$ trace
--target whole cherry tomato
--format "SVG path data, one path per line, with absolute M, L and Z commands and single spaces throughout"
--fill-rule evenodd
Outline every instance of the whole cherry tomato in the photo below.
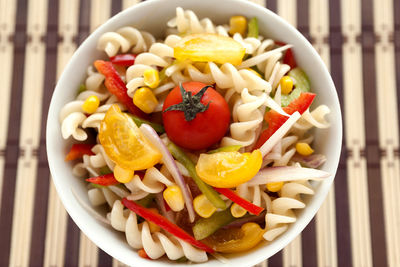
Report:
M 184 148 L 194 150 L 198 150 L 207 148 L 221 140 L 228 128 L 230 120 L 230 113 L 228 105 L 224 98 L 216 91 L 212 87 L 200 82 L 186 82 L 176 87 L 170 92 L 165 100 L 163 107 L 163 123 L 167 134 L 171 141 Z

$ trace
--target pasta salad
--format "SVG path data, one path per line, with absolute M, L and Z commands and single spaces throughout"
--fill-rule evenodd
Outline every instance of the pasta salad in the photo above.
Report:
M 303 195 L 311 195 L 315 192 L 310 180 L 326 179 L 330 174 L 317 169 L 327 160 L 324 155 L 314 153 L 312 128 L 329 128 L 325 117 L 330 111 L 326 105 L 310 108 L 317 95 L 311 92 L 312 86 L 306 74 L 297 64 L 290 45 L 260 35 L 257 18 L 233 16 L 226 25 L 216 25 L 208 18 L 199 19 L 193 11 L 178 7 L 174 18 L 167 22 L 165 39 L 158 40 L 150 33 L 128 26 L 103 34 L 98 41 L 98 49 L 105 51 L 105 59 L 98 59 L 88 68 L 86 81 L 79 88 L 76 99 L 66 104 L 59 113 L 63 139 L 76 139 L 65 159 L 74 163 L 73 174 L 87 181 L 88 197 L 93 207 L 102 206 L 107 210 L 107 217 L 102 216 L 90 207 L 85 208 L 98 219 L 125 234 L 127 242 L 142 257 L 154 260 L 164 256 L 174 261 L 205 262 L 211 254 L 247 252 L 261 242 L 270 242 L 286 231 L 296 220 L 296 210 L 304 208 Z

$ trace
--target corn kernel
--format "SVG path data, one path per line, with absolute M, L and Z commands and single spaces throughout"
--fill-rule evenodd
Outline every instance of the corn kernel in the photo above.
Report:
M 163 195 L 164 198 L 167 203 L 172 210 L 176 212 L 182 210 L 184 207 L 184 201 L 182 193 L 180 188 L 176 185 L 171 185 L 173 186 L 169 186 L 164 190 Z
M 283 94 L 287 95 L 292 91 L 293 87 L 293 80 L 288 76 L 283 76 L 280 81 L 282 95 Z
M 147 221 L 149 226 L 149 229 L 151 233 L 159 232 L 161 230 L 160 226 L 150 221 Z M 151 208 L 149 209 L 158 214 L 159 214 L 158 210 L 155 208 Z
M 251 72 L 261 78 L 263 76 L 259 75 L 261 74 L 256 71 L 250 68 L 247 68 L 247 70 L 251 71 Z
M 118 165 L 116 165 L 114 169 L 114 176 L 117 181 L 121 183 L 126 183 L 130 182 L 133 178 L 134 174 L 134 171 L 127 169 L 125 169 Z
M 158 101 L 153 93 L 150 89 L 146 87 L 142 87 L 137 90 L 136 91 L 133 97 L 133 103 L 140 109 L 144 112 L 147 113 L 152 113 L 157 106 L 158 105 Z
M 297 143 L 296 146 L 296 151 L 301 155 L 307 156 L 312 154 L 315 151 L 308 145 L 310 144 L 304 143 Z
M 243 16 L 232 16 L 230 19 L 230 28 L 229 33 L 232 35 L 236 33 L 240 33 L 243 37 L 244 36 L 247 29 L 247 21 L 245 17 Z
M 268 191 L 272 192 L 276 192 L 280 191 L 284 184 L 284 182 L 270 182 L 272 183 L 267 183 L 266 186 Z
M 236 203 L 233 203 L 230 208 L 231 213 L 233 217 L 238 218 L 243 217 L 247 212 L 248 211 Z
M 143 72 L 144 79 L 144 83 L 145 85 L 151 87 L 149 88 L 154 88 L 158 87 L 160 81 L 159 76 L 159 74 L 157 70 L 153 69 L 148 69 Z
M 194 209 L 198 215 L 204 218 L 208 218 L 216 211 L 216 207 L 210 202 L 204 194 L 201 194 L 194 199 L 193 202 Z
M 96 111 L 99 106 L 100 102 L 99 98 L 97 96 L 93 95 L 91 96 L 89 96 L 82 105 L 82 109 L 85 113 L 92 114 Z

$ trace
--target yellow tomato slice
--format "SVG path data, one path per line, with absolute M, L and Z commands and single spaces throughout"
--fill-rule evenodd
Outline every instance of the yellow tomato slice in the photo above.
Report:
M 212 34 L 191 34 L 181 39 L 174 48 L 174 57 L 178 60 L 184 60 L 188 59 L 197 62 L 213 62 L 221 64 L 228 63 L 235 65 L 240 65 L 245 53 L 245 48 L 240 43 L 229 37 Z
M 201 154 L 198 161 L 196 168 L 197 173 L 204 182 L 212 186 L 222 188 L 229 188 L 236 187 L 241 184 L 246 182 L 255 176 L 261 167 L 262 161 L 262 156 L 260 150 L 255 150 L 251 153 L 229 152 L 220 152 L 212 154 Z
M 160 152 L 144 137 L 140 130 L 133 121 L 127 114 L 122 113 L 118 105 L 112 105 L 106 114 L 100 126 L 99 139 L 107 154 L 114 162 L 123 168 L 131 170 L 141 170 L 149 168 L 153 166 L 159 162 L 162 156 Z
M 234 253 L 247 251 L 256 246 L 263 239 L 263 235 L 265 231 L 257 224 L 253 222 L 243 224 L 241 228 L 234 228 L 223 230 L 218 231 L 209 237 L 201 241 L 205 243 L 211 247 L 217 252 L 230 253 Z

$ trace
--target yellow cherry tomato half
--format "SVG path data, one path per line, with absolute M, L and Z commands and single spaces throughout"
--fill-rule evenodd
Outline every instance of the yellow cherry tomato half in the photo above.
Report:
M 210 154 L 201 154 L 198 161 L 196 168 L 197 173 L 204 182 L 212 186 L 220 188 L 230 188 L 235 187 L 252 179 L 257 173 L 261 167 L 262 161 L 262 155 L 259 150 L 255 150 L 251 153 L 229 152 L 221 152 Z
M 149 168 L 158 163 L 161 159 L 162 155 L 143 135 L 140 130 L 129 116 L 121 111 L 118 105 L 111 105 L 100 125 L 99 139 L 107 154 L 116 164 L 125 169 L 132 170 L 141 170 Z
M 263 238 L 263 234 L 266 232 L 258 224 L 253 222 L 242 224 L 241 228 L 233 228 L 225 230 L 220 230 L 205 239 L 201 241 L 213 248 L 216 252 L 230 253 L 234 253 L 247 251 L 256 246 Z
M 195 62 L 213 62 L 221 64 L 228 63 L 235 65 L 240 65 L 245 54 L 245 49 L 241 44 L 230 37 L 214 34 L 204 33 L 202 34 L 191 34 L 181 39 L 174 47 L 174 57 L 178 60 L 184 60 L 188 59 Z

